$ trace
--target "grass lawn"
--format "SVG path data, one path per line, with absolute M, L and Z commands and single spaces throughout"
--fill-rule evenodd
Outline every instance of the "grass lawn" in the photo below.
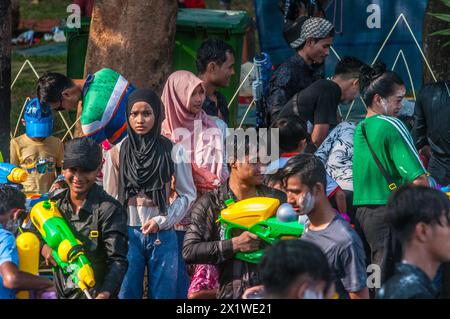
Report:
M 27 63 L 11 91 L 12 110 L 11 108 L 11 126 L 13 133 L 22 107 L 27 97 L 32 98 L 36 96 L 36 84 L 37 80 L 36 76 Z M 12 82 L 15 79 L 20 69 L 26 60 L 29 59 L 39 76 L 48 71 L 64 73 L 66 72 L 66 56 L 42 56 L 35 56 L 27 58 L 17 54 L 13 54 L 12 59 Z M 55 135 L 59 137 L 63 136 L 65 132 L 63 124 L 58 116 L 57 116 L 54 126 Z M 19 125 L 17 136 L 21 134 L 25 131 L 23 126 Z
M 70 0 L 39 0 L 38 4 L 33 4 L 31 0 L 19 0 L 21 17 L 22 19 L 31 20 L 38 20 L 56 19 L 60 19 L 69 15 L 66 11 L 67 6 L 74 2 Z
M 66 9 L 68 5 L 73 2 L 70 0 L 39 0 L 39 4 L 33 4 L 31 0 L 19 0 L 21 19 L 38 21 L 50 19 L 61 19 L 68 16 Z M 23 105 L 27 97 L 36 97 L 36 76 L 29 66 L 30 65 L 26 65 L 11 91 L 11 126 L 13 134 L 17 123 L 17 120 Z M 39 76 L 48 71 L 66 73 L 66 56 L 35 56 L 25 57 L 13 51 L 18 48 L 13 47 L 12 64 L 11 76 L 13 82 L 24 62 L 28 59 L 34 67 Z M 62 137 L 65 132 L 63 124 L 59 116 L 55 118 L 54 130 L 56 136 Z M 19 123 L 19 128 L 16 136 L 24 133 L 24 127 Z
M 32 4 L 32 0 L 19 0 L 22 19 L 37 21 L 51 19 L 61 19 L 69 15 L 66 11 L 68 5 L 73 2 L 70 0 L 39 0 L 39 4 Z M 27 64 L 14 86 L 11 93 L 12 97 L 11 124 L 12 130 L 14 131 L 21 109 L 27 97 L 36 97 L 36 77 L 34 73 Z M 28 59 L 34 67 L 39 76 L 46 72 L 53 72 L 66 73 L 66 56 L 35 56 L 25 57 L 19 54 L 13 53 L 12 60 L 12 81 L 14 80 L 24 62 Z M 232 0 L 231 10 L 244 10 L 248 12 L 250 16 L 254 16 L 253 0 Z M 56 136 L 61 137 L 65 134 L 66 130 L 59 116 L 56 116 L 54 130 Z M 207 7 L 210 9 L 220 9 L 219 0 L 206 0 Z M 17 135 L 24 133 L 24 127 L 20 124 Z M 65 117 L 68 117 L 67 113 L 64 113 Z

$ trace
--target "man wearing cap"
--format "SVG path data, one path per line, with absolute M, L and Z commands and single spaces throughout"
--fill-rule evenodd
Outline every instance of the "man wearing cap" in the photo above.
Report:
M 268 114 L 269 118 L 267 122 L 270 123 L 274 121 L 283 107 L 293 96 L 309 86 L 318 79 L 324 78 L 324 70 L 323 65 L 327 56 L 333 40 L 334 34 L 334 27 L 331 22 L 321 18 L 311 17 L 313 18 L 301 17 L 294 23 L 285 29 L 284 34 L 291 47 L 296 50 L 296 54 L 290 58 L 275 71 L 270 81 L 269 85 L 267 101 Z
M 63 156 L 63 143 L 59 138 L 52 136 L 53 126 L 53 119 L 50 107 L 41 105 L 38 99 L 34 97 L 27 105 L 24 114 L 25 130 L 25 134 L 11 140 L 10 145 L 10 163 L 19 166 L 28 172 L 28 178 L 23 184 L 25 193 L 36 193 L 43 194 L 48 192 L 60 169 Z
M 127 243 L 127 230 L 126 213 L 120 203 L 107 194 L 102 188 L 95 183 L 100 167 L 102 158 L 100 146 L 91 139 L 84 137 L 71 140 L 66 145 L 63 164 L 63 172 L 68 188 L 52 199 L 57 201 L 57 206 L 74 233 L 75 237 L 82 242 L 87 257 L 91 262 L 95 277 L 95 287 L 90 290 L 91 295 L 98 299 L 116 298 L 128 266 L 127 257 L 128 248 Z M 82 291 L 78 288 L 67 285 L 67 278 L 60 268 L 56 268 L 54 275 L 59 298 L 68 298 L 72 299 L 85 297 Z M 45 244 L 41 251 L 47 264 L 57 265 L 51 255 L 51 248 Z

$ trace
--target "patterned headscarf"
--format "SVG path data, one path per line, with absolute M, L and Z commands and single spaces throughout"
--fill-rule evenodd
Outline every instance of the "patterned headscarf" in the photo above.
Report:
M 303 25 L 301 29 L 301 33 L 299 38 L 289 44 L 293 49 L 297 49 L 299 47 L 309 38 L 314 38 L 318 39 L 327 37 L 327 36 L 334 27 L 332 23 L 327 20 L 322 18 L 313 17 L 306 20 Z

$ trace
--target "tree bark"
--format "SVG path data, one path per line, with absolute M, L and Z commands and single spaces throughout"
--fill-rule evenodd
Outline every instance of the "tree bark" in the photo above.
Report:
M 449 13 L 449 8 L 440 0 L 429 0 L 428 3 L 424 19 L 423 42 L 423 47 L 425 55 L 429 61 L 432 69 L 438 81 L 440 80 L 444 80 L 450 75 L 450 65 L 449 61 L 450 53 L 450 45 L 444 48 L 442 47 L 446 42 L 450 41 L 450 36 L 428 36 L 432 33 L 441 30 L 450 28 L 450 23 L 444 21 L 432 16 L 428 15 L 428 13 Z M 435 82 L 425 63 L 424 64 L 424 84 Z
M 11 22 L 12 34 L 14 35 L 15 32 L 19 29 L 20 19 L 20 5 L 19 0 L 11 0 Z
M 1 150 L 5 162 L 9 162 L 10 132 L 11 129 L 10 124 L 11 98 L 11 92 L 10 88 L 11 84 L 11 0 L 1 0 L 0 3 L 0 124 L 0 152 Z
M 160 93 L 165 82 L 171 70 L 172 55 L 176 28 L 177 0 L 96 0 L 94 6 L 85 66 L 85 74 L 96 72 L 102 68 L 110 68 L 119 72 L 135 86 L 143 88 L 151 88 Z

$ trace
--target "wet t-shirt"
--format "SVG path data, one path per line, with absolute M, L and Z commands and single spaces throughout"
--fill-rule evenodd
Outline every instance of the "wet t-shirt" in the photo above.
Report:
M 361 240 L 348 222 L 338 215 L 332 221 L 325 229 L 318 231 L 311 231 L 308 224 L 306 225 L 305 232 L 300 239 L 311 242 L 319 246 L 326 256 L 329 263 L 336 286 L 336 291 L 341 299 L 348 299 L 348 292 L 357 292 L 366 287 L 367 274 L 366 273 L 365 254 Z

